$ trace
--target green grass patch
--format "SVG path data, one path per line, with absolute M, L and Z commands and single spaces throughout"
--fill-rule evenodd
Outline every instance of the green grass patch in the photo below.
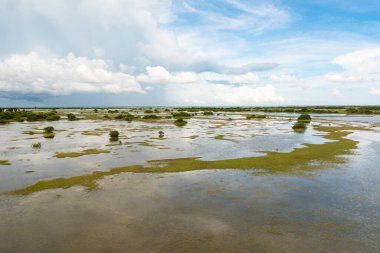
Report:
M 96 136 L 100 136 L 104 133 L 103 132 L 97 131 L 91 131 L 85 130 L 87 131 L 82 131 L 82 133 L 80 134 L 85 135 Z
M 301 148 L 297 148 L 292 151 L 287 153 L 271 152 L 265 152 L 265 156 L 242 158 L 213 161 L 203 161 L 196 158 L 186 158 L 159 160 L 149 161 L 149 166 L 136 165 L 112 169 L 108 171 L 96 171 L 91 174 L 66 178 L 59 178 L 51 180 L 40 181 L 30 186 L 10 192 L 10 194 L 21 195 L 25 195 L 44 190 L 60 188 L 69 188 L 73 186 L 82 186 L 90 190 L 98 188 L 97 180 L 104 178 L 105 176 L 117 174 L 124 172 L 146 173 L 177 172 L 207 169 L 257 169 L 264 170 L 269 173 L 286 172 L 292 173 L 301 172 L 316 169 L 322 169 L 332 164 L 341 164 L 346 161 L 343 155 L 350 155 L 357 147 L 358 142 L 345 137 L 355 130 L 364 130 L 359 128 L 344 126 L 337 127 L 317 126 L 316 130 L 327 133 L 325 138 L 331 141 L 320 144 L 306 144 Z M 85 152 L 80 153 L 63 153 L 64 157 L 76 157 L 78 154 L 83 155 Z M 70 155 L 75 154 L 75 156 Z
M 31 135 L 40 134 L 44 134 L 44 132 L 30 131 L 24 131 L 21 133 Z
M 0 160 L 0 165 L 11 165 L 11 163 L 7 160 Z
M 214 138 L 214 139 L 219 140 L 224 140 L 224 135 L 216 135 Z
M 82 156 L 86 155 L 90 155 L 106 153 L 110 153 L 110 151 L 109 150 L 95 149 L 87 149 L 80 152 L 65 152 L 55 153 L 57 154 L 53 156 L 59 158 L 73 158 Z

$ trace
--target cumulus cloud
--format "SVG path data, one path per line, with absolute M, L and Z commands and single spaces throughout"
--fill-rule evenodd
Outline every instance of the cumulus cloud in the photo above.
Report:
M 270 85 L 259 87 L 254 87 L 246 85 L 239 86 L 235 86 L 224 84 L 215 84 L 211 83 L 207 84 L 201 83 L 196 83 L 190 86 L 188 85 L 172 85 L 166 87 L 166 99 L 171 103 L 182 105 L 236 105 L 272 104 L 282 102 L 284 99 L 276 93 L 276 89 Z
M 136 79 L 140 82 L 150 83 L 165 84 L 185 84 L 183 83 L 191 84 L 197 82 L 224 82 L 234 84 L 251 84 L 260 81 L 259 76 L 251 72 L 239 75 L 229 75 L 212 72 L 197 73 L 195 72 L 178 72 L 170 73 L 168 70 L 161 66 L 157 66 L 153 67 L 149 66 L 146 69 L 146 74 L 142 74 L 138 75 Z
M 83 57 L 76 57 L 72 53 L 63 58 L 50 58 L 42 57 L 38 54 L 33 52 L 25 55 L 13 55 L 0 62 L 0 91 L 5 92 L 28 94 L 39 94 L 64 95 L 76 92 L 84 93 L 101 92 L 111 93 L 132 92 L 144 93 L 145 92 L 133 76 L 120 72 L 111 71 L 111 66 L 103 60 L 95 59 L 90 59 Z
M 380 47 L 372 47 L 359 50 L 343 55 L 339 56 L 334 59 L 332 63 L 341 66 L 344 70 L 340 73 L 330 73 L 325 75 L 325 79 L 330 82 L 345 83 L 373 82 L 380 81 Z
M 179 105 L 233 105 L 271 104 L 283 101 L 282 97 L 276 94 L 276 88 L 270 85 L 260 86 L 260 80 L 259 76 L 251 72 L 239 75 L 229 75 L 212 72 L 199 73 L 191 72 L 177 72 L 171 73 L 162 66 L 146 67 L 146 74 L 137 75 L 136 79 L 142 83 L 150 83 L 164 85 L 165 89 L 165 97 L 169 103 Z
M 172 74 L 163 67 L 161 66 L 157 66 L 153 67 L 149 66 L 146 69 L 147 74 L 142 74 L 138 76 L 137 75 L 137 80 L 141 82 L 156 83 L 164 84 L 177 83 L 190 83 L 198 81 L 199 79 L 196 73 L 190 72 L 181 72 L 174 74 Z

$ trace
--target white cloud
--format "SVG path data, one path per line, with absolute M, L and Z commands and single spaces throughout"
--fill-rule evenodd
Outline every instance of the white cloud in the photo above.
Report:
M 113 72 L 108 63 L 103 60 L 95 59 L 90 59 L 83 57 L 76 57 L 70 53 L 67 57 L 61 58 L 45 58 L 34 52 L 25 55 L 13 55 L 6 59 L 0 62 L 0 91 L 20 93 L 24 94 L 31 93 L 58 95 L 62 95 L 77 92 L 104 92 L 108 93 L 131 92 L 136 92 L 143 93 L 145 92 L 133 76 L 125 74 L 121 72 Z
M 191 72 L 181 72 L 174 74 L 169 73 L 165 68 L 161 66 L 157 66 L 153 67 L 147 66 L 149 67 L 146 67 L 147 74 L 144 74 L 137 76 L 137 80 L 141 82 L 156 83 L 162 84 L 179 83 L 190 83 L 195 82 L 199 80 L 198 76 L 195 73 Z
M 373 95 L 380 96 L 380 88 L 371 88 L 370 93 Z
M 170 85 L 166 86 L 166 97 L 169 103 L 172 103 L 180 105 L 237 105 L 272 104 L 282 102 L 284 99 L 280 96 L 276 94 L 276 89 L 270 85 L 259 87 L 252 87 L 247 85 L 235 86 L 223 84 L 203 83 L 195 83 L 191 85 Z
M 340 73 L 330 73 L 325 75 L 325 80 L 332 82 L 344 83 L 375 82 L 380 81 L 380 47 L 371 47 L 352 52 L 344 55 L 339 56 L 334 59 L 332 63 L 340 66 L 345 70 Z
M 194 72 L 177 72 L 171 73 L 162 66 L 157 66 L 153 67 L 149 66 L 146 69 L 146 74 L 141 74 L 136 77 L 139 82 L 153 83 L 162 84 L 175 84 L 192 83 L 205 81 L 207 82 L 211 81 L 212 82 L 218 81 L 223 82 L 227 82 L 233 84 L 250 84 L 255 83 L 260 81 L 259 76 L 251 72 L 243 74 L 237 75 L 232 75 L 222 74 L 211 72 L 198 73 Z

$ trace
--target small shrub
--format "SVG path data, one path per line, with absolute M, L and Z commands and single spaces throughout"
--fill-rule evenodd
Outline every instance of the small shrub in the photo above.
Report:
M 182 112 L 172 113 L 172 116 L 175 118 L 190 118 L 191 116 L 192 115 L 186 112 L 180 111 Z
M 151 115 L 147 115 L 143 116 L 143 119 L 160 119 L 160 117 L 156 115 L 152 114 Z
M 8 121 L 4 119 L 0 119 L 0 125 L 6 124 L 9 123 Z
M 128 113 L 123 113 L 125 114 L 120 114 L 115 117 L 116 120 L 125 120 L 129 122 L 131 122 L 134 117 L 134 116 Z
M 116 130 L 112 130 L 109 132 L 110 140 L 113 141 L 117 141 L 119 138 L 119 132 Z
M 56 113 L 50 113 L 50 114 L 46 116 L 46 120 L 49 121 L 56 121 L 60 119 L 60 116 Z
M 148 109 L 149 110 L 145 110 L 144 113 L 150 114 L 148 113 L 153 113 L 153 111 Z
M 187 124 L 187 121 L 186 121 L 181 118 L 180 118 L 176 120 L 175 119 L 174 123 L 176 126 L 181 127 Z
M 203 115 L 212 115 L 215 114 L 211 111 L 205 111 L 204 110 Z
M 77 118 L 74 114 L 70 113 L 66 115 L 68 116 L 67 117 L 69 121 L 73 121 L 77 120 Z
M 246 119 L 264 119 L 268 117 L 265 115 L 260 115 L 262 114 L 258 115 L 252 114 L 254 115 L 248 115 L 247 114 Z
M 51 133 L 55 130 L 53 126 L 47 126 L 49 127 L 45 127 L 44 130 L 45 133 Z
M 40 146 L 42 146 L 40 142 L 36 142 L 38 143 L 33 143 L 32 146 L 34 148 L 38 148 L 38 149 L 42 147 Z
M 298 117 L 297 121 L 300 122 L 311 122 L 311 116 L 308 114 L 302 114 Z
M 158 134 L 159 134 L 159 138 L 163 138 L 164 136 L 164 132 L 163 131 L 159 131 Z

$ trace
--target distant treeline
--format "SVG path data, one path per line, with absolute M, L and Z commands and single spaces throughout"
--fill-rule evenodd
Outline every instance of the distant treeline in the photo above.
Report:
M 0 108 L 0 124 L 17 121 L 19 122 L 28 121 L 32 122 L 33 121 L 55 121 L 60 119 L 60 117 L 57 113 L 56 111 L 42 112 L 36 112 L 28 111 L 23 109 L 11 108 L 6 109 Z
M 253 111 L 270 112 L 296 113 L 307 113 L 330 114 L 346 113 L 349 114 L 380 114 L 380 106 L 302 106 L 297 106 L 293 107 L 183 107 L 175 108 L 179 111 L 196 112 L 204 111 L 221 112 L 249 112 Z

